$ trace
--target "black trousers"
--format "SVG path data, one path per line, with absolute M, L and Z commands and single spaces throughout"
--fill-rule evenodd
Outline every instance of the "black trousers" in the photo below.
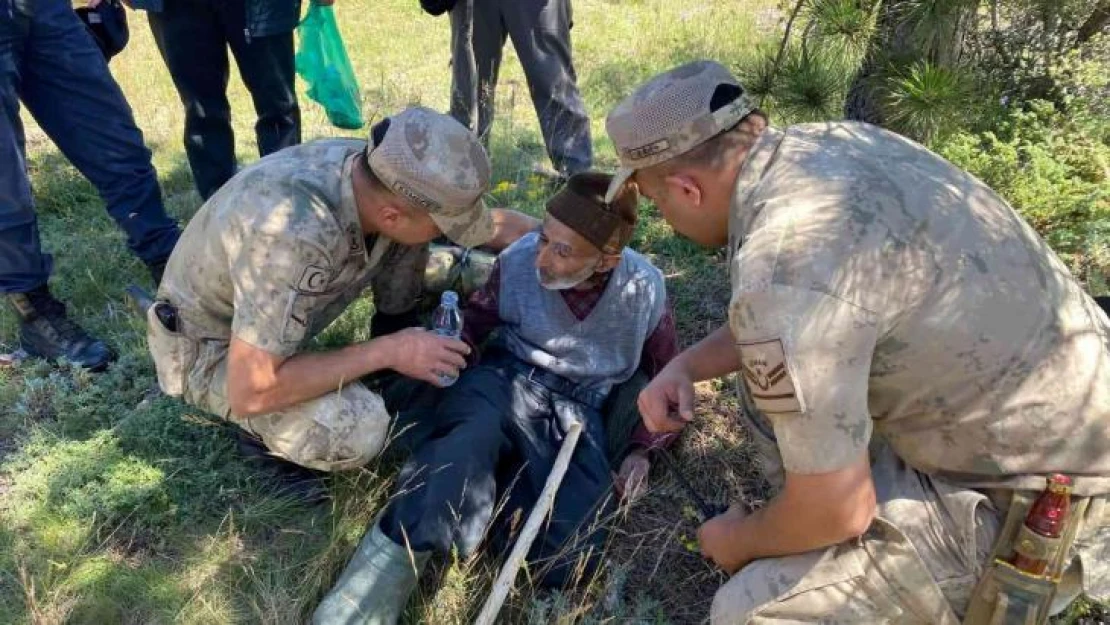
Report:
M 562 173 L 569 175 L 590 169 L 593 159 L 589 120 L 578 86 L 571 50 L 571 0 L 459 0 L 451 12 L 452 34 L 452 81 L 451 116 L 477 133 L 487 144 L 494 117 L 495 92 L 506 38 L 511 39 L 522 66 L 550 159 L 554 167 Z M 466 25 L 473 23 L 472 32 Z
M 262 37 L 247 38 L 245 0 L 166 0 L 164 11 L 148 13 L 153 35 L 185 108 L 184 145 L 198 192 L 206 200 L 236 173 L 235 145 L 226 90 L 229 78 L 229 48 L 234 55 L 242 79 L 251 95 L 257 116 L 255 128 L 260 157 L 301 142 L 300 114 L 294 87 L 295 70 L 293 32 Z
M 122 91 L 110 73 L 102 55 L 67 0 L 0 1 L 0 293 L 24 293 L 46 284 L 53 268 L 51 255 L 43 251 L 27 168 L 24 130 L 20 114 L 21 102 L 63 154 L 95 186 L 110 216 L 126 234 L 129 249 L 146 263 L 164 261 L 172 251 L 180 233 L 176 222 L 166 214 L 151 156 Z
M 443 394 L 433 413 L 407 417 L 420 432 L 413 453 L 400 472 L 397 489 L 382 518 L 381 530 L 393 540 L 414 550 L 447 553 L 454 547 L 464 557 L 474 552 L 493 527 L 496 545 L 507 546 L 505 524 L 518 514 L 521 524 L 537 501 L 572 421 L 581 421 L 584 428 L 549 517 L 527 558 L 543 585 L 559 587 L 571 581 L 579 564 L 588 572 L 597 564 L 607 533 L 602 522 L 614 509 L 604 426 L 600 411 L 553 392 L 518 372 L 508 360 L 513 357 L 503 353 L 466 372 Z

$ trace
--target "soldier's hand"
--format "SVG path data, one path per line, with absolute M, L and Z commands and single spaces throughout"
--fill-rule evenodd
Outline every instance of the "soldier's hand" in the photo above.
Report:
M 640 394 L 638 398 L 638 406 L 646 428 L 653 433 L 680 431 L 688 423 L 693 420 L 694 386 L 690 376 L 676 359 L 663 369 Z
M 384 337 L 392 342 L 391 368 L 405 376 L 440 386 L 440 375 L 457 376 L 460 370 L 466 367 L 466 357 L 470 352 L 469 346 L 463 341 L 438 335 L 421 328 L 409 328 Z
M 734 503 L 726 512 L 703 523 L 698 530 L 698 540 L 700 549 L 703 556 L 710 559 L 720 568 L 731 575 L 735 573 L 748 563 L 748 558 L 736 547 L 741 543 L 735 538 L 735 533 L 740 523 L 747 515 L 745 507 Z

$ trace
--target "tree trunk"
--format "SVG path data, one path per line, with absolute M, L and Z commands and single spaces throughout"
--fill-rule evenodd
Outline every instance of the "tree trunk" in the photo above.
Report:
M 1077 34 L 1077 45 L 1082 45 L 1086 43 L 1096 35 L 1105 29 L 1110 23 L 1110 0 L 1103 0 L 1095 9 L 1094 11 L 1080 27 Z
M 958 65 L 964 57 L 964 46 L 968 34 L 974 29 L 978 4 L 976 0 L 952 3 L 950 12 L 939 17 L 928 17 L 934 21 L 918 24 L 908 17 L 913 14 L 912 7 L 920 5 L 921 0 L 882 0 L 873 34 L 863 61 L 849 89 L 844 110 L 845 118 L 880 125 L 884 124 L 882 105 L 883 82 L 889 75 L 888 69 L 898 70 L 918 61 L 925 61 L 949 67 Z
M 909 31 L 899 18 L 910 0 L 880 0 L 875 28 L 862 62 L 847 93 L 844 110 L 844 115 L 846 119 L 883 125 L 881 98 L 883 70 L 892 56 L 902 56 L 911 49 Z

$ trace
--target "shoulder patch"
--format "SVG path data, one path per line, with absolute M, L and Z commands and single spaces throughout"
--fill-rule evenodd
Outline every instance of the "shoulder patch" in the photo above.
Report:
M 764 413 L 771 415 L 804 412 L 802 399 L 793 382 L 781 339 L 775 339 L 738 343 L 741 360 L 741 374 L 758 409 Z
M 314 265 L 307 265 L 304 270 L 301 277 L 298 282 L 297 291 L 307 294 L 314 294 L 323 293 L 327 288 L 330 281 L 330 273 L 327 269 Z

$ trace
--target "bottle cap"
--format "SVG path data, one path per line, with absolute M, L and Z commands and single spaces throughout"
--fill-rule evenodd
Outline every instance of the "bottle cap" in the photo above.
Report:
M 458 295 L 455 291 L 447 290 L 442 293 L 441 298 L 441 305 L 450 306 L 458 306 Z
M 1048 477 L 1048 484 L 1051 485 L 1068 486 L 1072 486 L 1073 482 L 1071 477 L 1066 475 L 1060 474 L 1053 474 Z

